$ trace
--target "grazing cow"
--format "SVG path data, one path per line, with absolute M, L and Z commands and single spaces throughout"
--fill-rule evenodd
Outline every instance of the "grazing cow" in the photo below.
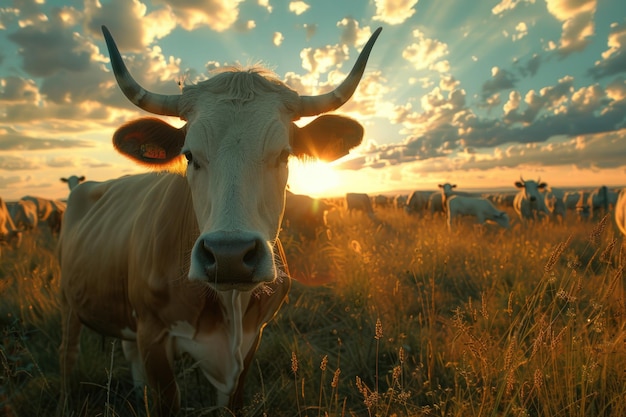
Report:
M 37 206 L 33 201 L 21 199 L 10 207 L 11 216 L 16 227 L 21 230 L 32 230 L 36 228 L 38 224 L 38 219 Z
M 22 234 L 16 227 L 13 221 L 4 199 L 0 198 L 0 243 L 6 243 L 11 244 L 15 247 L 19 247 L 21 240 Z
M 590 210 L 590 215 L 591 217 L 595 216 L 598 212 L 607 213 L 611 209 L 615 207 L 617 201 L 618 195 L 617 191 L 609 190 L 606 186 L 602 186 L 597 189 L 593 190 L 589 195 L 587 200 L 587 204 Z
M 626 236 L 626 187 L 619 192 L 617 201 L 615 207 L 615 221 L 617 226 L 623 235 Z
M 432 192 L 429 197 L 427 206 L 430 211 L 432 217 L 437 213 L 441 214 L 445 214 L 445 210 L 443 204 L 443 192 Z
M 115 132 L 113 140 L 117 150 L 139 163 L 164 168 L 180 165 L 182 154 L 187 161 L 186 174 L 156 173 L 124 177 L 106 182 L 84 182 L 71 191 L 60 238 L 62 337 L 60 360 L 63 400 L 67 391 L 68 376 L 77 356 L 80 331 L 83 324 L 104 335 L 120 338 L 137 384 L 148 386 L 158 415 L 177 415 L 181 405 L 173 364 L 174 354 L 188 352 L 217 391 L 217 406 L 242 407 L 244 379 L 260 341 L 263 328 L 281 307 L 290 286 L 290 279 L 278 277 L 286 266 L 277 236 L 284 207 L 289 155 L 318 157 L 323 160 L 336 160 L 362 141 L 363 127 L 356 121 L 337 115 L 323 115 L 301 128 L 292 122 L 300 118 L 319 115 L 339 108 L 352 96 L 363 74 L 368 57 L 381 28 L 376 31 L 364 47 L 348 77 L 333 91 L 319 96 L 300 96 L 269 71 L 261 68 L 228 68 L 195 85 L 185 85 L 180 95 L 167 96 L 146 91 L 130 75 L 108 29 L 103 28 L 114 74 L 125 96 L 137 106 L 152 113 L 180 117 L 188 122 L 180 130 L 152 117 L 126 123 Z
M 544 182 L 529 180 L 526 181 L 520 177 L 520 181 L 515 182 L 515 186 L 520 189 L 515 198 L 514 203 L 514 209 L 522 221 L 534 219 L 538 219 L 545 215 L 550 215 L 550 212 L 546 206 L 545 201 L 541 192 L 548 185 Z
M 582 190 L 578 192 L 578 199 L 575 206 L 575 210 L 579 220 L 588 220 L 591 215 L 591 208 L 589 205 L 589 192 Z
M 492 222 L 497 224 L 506 229 L 509 229 L 509 216 L 505 211 L 501 211 L 496 208 L 490 200 L 480 197 L 471 197 L 456 195 L 458 196 L 451 196 L 447 201 L 447 222 L 449 230 L 452 231 L 452 224 L 455 219 L 461 216 L 472 216 L 476 218 L 476 223 L 483 225 L 487 222 Z
M 354 211 L 361 211 L 371 217 L 373 217 L 374 213 L 372 205 L 370 199 L 368 195 L 364 193 L 347 193 L 345 198 L 347 210 L 351 213 Z
M 564 193 L 563 200 L 566 210 L 576 211 L 576 208 L 578 203 L 580 199 L 580 192 L 578 191 L 568 191 Z
M 409 196 L 405 206 L 405 211 L 409 214 L 424 213 L 428 205 L 429 197 L 432 193 L 429 191 L 416 191 L 418 190 L 412 192 Z
M 67 183 L 70 191 L 74 188 L 80 183 L 84 181 L 85 181 L 85 176 L 81 176 L 79 177 L 75 175 L 73 175 L 68 178 L 60 178 L 61 181 Z
M 316 239 L 318 231 L 327 227 L 326 217 L 326 213 L 331 207 L 322 200 L 312 198 L 306 195 L 294 194 L 287 190 L 282 225 L 284 231 L 298 235 L 308 239 Z
M 378 208 L 385 208 L 389 206 L 390 202 L 390 197 L 381 194 L 374 196 L 374 206 Z

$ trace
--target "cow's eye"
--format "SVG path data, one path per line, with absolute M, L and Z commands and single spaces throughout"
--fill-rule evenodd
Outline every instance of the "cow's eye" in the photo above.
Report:
M 277 163 L 278 161 L 278 165 L 283 164 L 287 164 L 291 153 L 289 150 L 285 149 L 280 153 Z
M 186 151 L 182 153 L 185 157 L 189 165 L 193 166 L 194 169 L 198 169 L 199 168 L 199 164 L 195 161 L 194 162 L 193 153 L 192 155 L 191 151 Z

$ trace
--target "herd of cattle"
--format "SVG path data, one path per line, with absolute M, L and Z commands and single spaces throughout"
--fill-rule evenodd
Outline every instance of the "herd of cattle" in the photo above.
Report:
M 84 325 L 105 336 L 120 338 L 137 388 L 149 387 L 155 416 L 173 416 L 181 409 L 173 359 L 177 354 L 188 353 L 217 391 L 216 405 L 236 410 L 242 408 L 244 379 L 259 344 L 264 327 L 285 301 L 291 284 L 279 235 L 281 227 L 313 238 L 326 213 L 341 204 L 349 211 L 360 210 L 376 221 L 375 208 L 393 204 L 409 213 L 445 211 L 451 229 L 456 216 L 473 216 L 478 223 L 493 222 L 508 228 L 510 220 L 503 207 L 510 203 L 523 221 L 552 216 L 564 216 L 573 198 L 548 187 L 545 183 L 519 179 L 517 195 L 482 196 L 462 193 L 452 184 L 443 184 L 437 193 L 415 192 L 409 196 L 369 198 L 366 194 L 349 194 L 341 201 L 323 201 L 290 194 L 284 200 L 288 179 L 287 160 L 292 155 L 313 157 L 328 161 L 337 160 L 362 142 L 364 130 L 358 121 L 332 113 L 348 101 L 359 86 L 369 55 L 382 29 L 377 29 L 363 48 L 349 74 L 333 91 L 315 96 L 300 95 L 265 68 L 228 68 L 204 81 L 183 87 L 179 95 L 164 95 L 147 91 L 132 78 L 108 29 L 102 27 L 114 75 L 123 94 L 136 106 L 155 115 L 179 117 L 187 123 L 179 129 L 151 116 L 128 122 L 114 132 L 113 142 L 116 149 L 138 163 L 167 170 L 178 165 L 182 154 L 187 160 L 186 176 L 168 172 L 136 175 L 100 182 L 82 182 L 84 176 L 65 179 L 71 189 L 67 203 L 26 197 L 14 204 L 0 204 L 1 238 L 15 241 L 30 227 L 46 223 L 59 236 L 60 292 L 62 339 L 59 354 L 61 381 L 60 407 L 66 412 L 70 375 L 78 354 L 81 329 Z M 616 219 L 624 227 L 626 196 L 604 188 L 586 198 L 579 194 L 580 216 L 615 205 Z M 295 120 L 316 116 L 308 125 L 297 126 Z
M 456 184 L 439 184 L 439 191 L 414 191 L 409 194 L 386 195 L 380 194 L 372 196 L 364 193 L 347 193 L 344 199 L 314 199 L 307 196 L 288 194 L 285 215 L 284 228 L 288 229 L 293 224 L 297 225 L 296 232 L 306 237 L 315 236 L 316 232 L 327 227 L 325 212 L 343 207 L 349 212 L 358 211 L 377 222 L 376 210 L 391 208 L 401 210 L 412 215 L 420 215 L 441 216 L 446 219 L 448 227 L 452 231 L 459 217 L 470 217 L 477 224 L 493 223 L 505 228 L 510 228 L 513 222 L 548 221 L 563 222 L 567 216 L 573 216 L 582 221 L 592 219 L 597 219 L 607 213 L 612 213 L 619 228 L 626 234 L 626 197 L 622 191 L 602 186 L 595 189 L 568 191 L 550 187 L 545 182 L 521 179 L 513 184 L 520 190 L 509 192 L 486 193 L 458 191 Z M 518 217 L 512 221 L 507 211 L 514 211 Z

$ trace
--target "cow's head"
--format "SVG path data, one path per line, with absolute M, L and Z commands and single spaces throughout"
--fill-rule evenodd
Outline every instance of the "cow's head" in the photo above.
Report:
M 130 75 L 108 30 L 102 27 L 118 84 L 128 99 L 143 110 L 160 115 L 177 116 L 187 122 L 183 128 L 177 129 L 158 119 L 146 118 L 131 122 L 118 129 L 114 136 L 114 144 L 120 152 L 143 164 L 162 167 L 174 164 L 184 156 L 187 161 L 186 173 L 193 200 L 200 233 L 192 251 L 189 274 L 189 279 L 207 281 L 217 289 L 251 289 L 263 282 L 270 282 L 276 278 L 273 247 L 277 237 L 283 211 L 288 173 L 287 164 L 289 156 L 309 156 L 331 161 L 345 155 L 362 141 L 363 129 L 359 122 L 337 115 L 323 115 L 301 128 L 293 123 L 301 117 L 315 116 L 338 109 L 352 96 L 363 74 L 368 57 L 381 28 L 376 30 L 362 51 L 349 75 L 334 91 L 318 96 L 300 96 L 269 71 L 259 68 L 244 69 L 230 68 L 197 85 L 185 85 L 180 95 L 161 95 L 146 91 Z
M 524 180 L 521 176 L 519 181 L 514 183 L 516 187 L 521 189 L 524 193 L 525 198 L 530 202 L 533 203 L 543 200 L 542 196 L 540 192 L 548 186 L 545 182 L 541 182 L 539 178 L 537 182 L 530 180 Z
M 455 184 L 446 183 L 444 184 L 438 184 L 438 187 L 442 189 L 442 193 L 447 196 L 448 196 L 452 193 L 453 189 L 457 187 L 457 185 Z
M 75 187 L 80 183 L 84 181 L 85 181 L 85 176 L 81 176 L 79 177 L 75 175 L 73 175 L 68 178 L 63 177 L 59 179 L 61 180 L 61 181 L 68 184 L 69 189 L 71 190 Z

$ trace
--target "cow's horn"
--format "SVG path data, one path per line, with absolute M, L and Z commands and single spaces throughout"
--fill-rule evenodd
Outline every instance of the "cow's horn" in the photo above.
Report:
M 109 53 L 112 67 L 117 82 L 125 96 L 134 104 L 142 109 L 151 113 L 168 116 L 179 116 L 178 104 L 181 95 L 167 95 L 157 94 L 147 91 L 136 82 L 131 76 L 122 59 L 121 55 L 111 34 L 107 28 L 103 24 L 102 29 Z
M 372 35 L 362 50 L 354 66 L 346 79 L 334 90 L 328 93 L 316 96 L 301 96 L 301 107 L 299 116 L 303 117 L 316 115 L 334 110 L 338 108 L 348 101 L 356 89 L 363 75 L 368 58 L 372 48 L 377 38 L 382 30 L 380 26 Z

